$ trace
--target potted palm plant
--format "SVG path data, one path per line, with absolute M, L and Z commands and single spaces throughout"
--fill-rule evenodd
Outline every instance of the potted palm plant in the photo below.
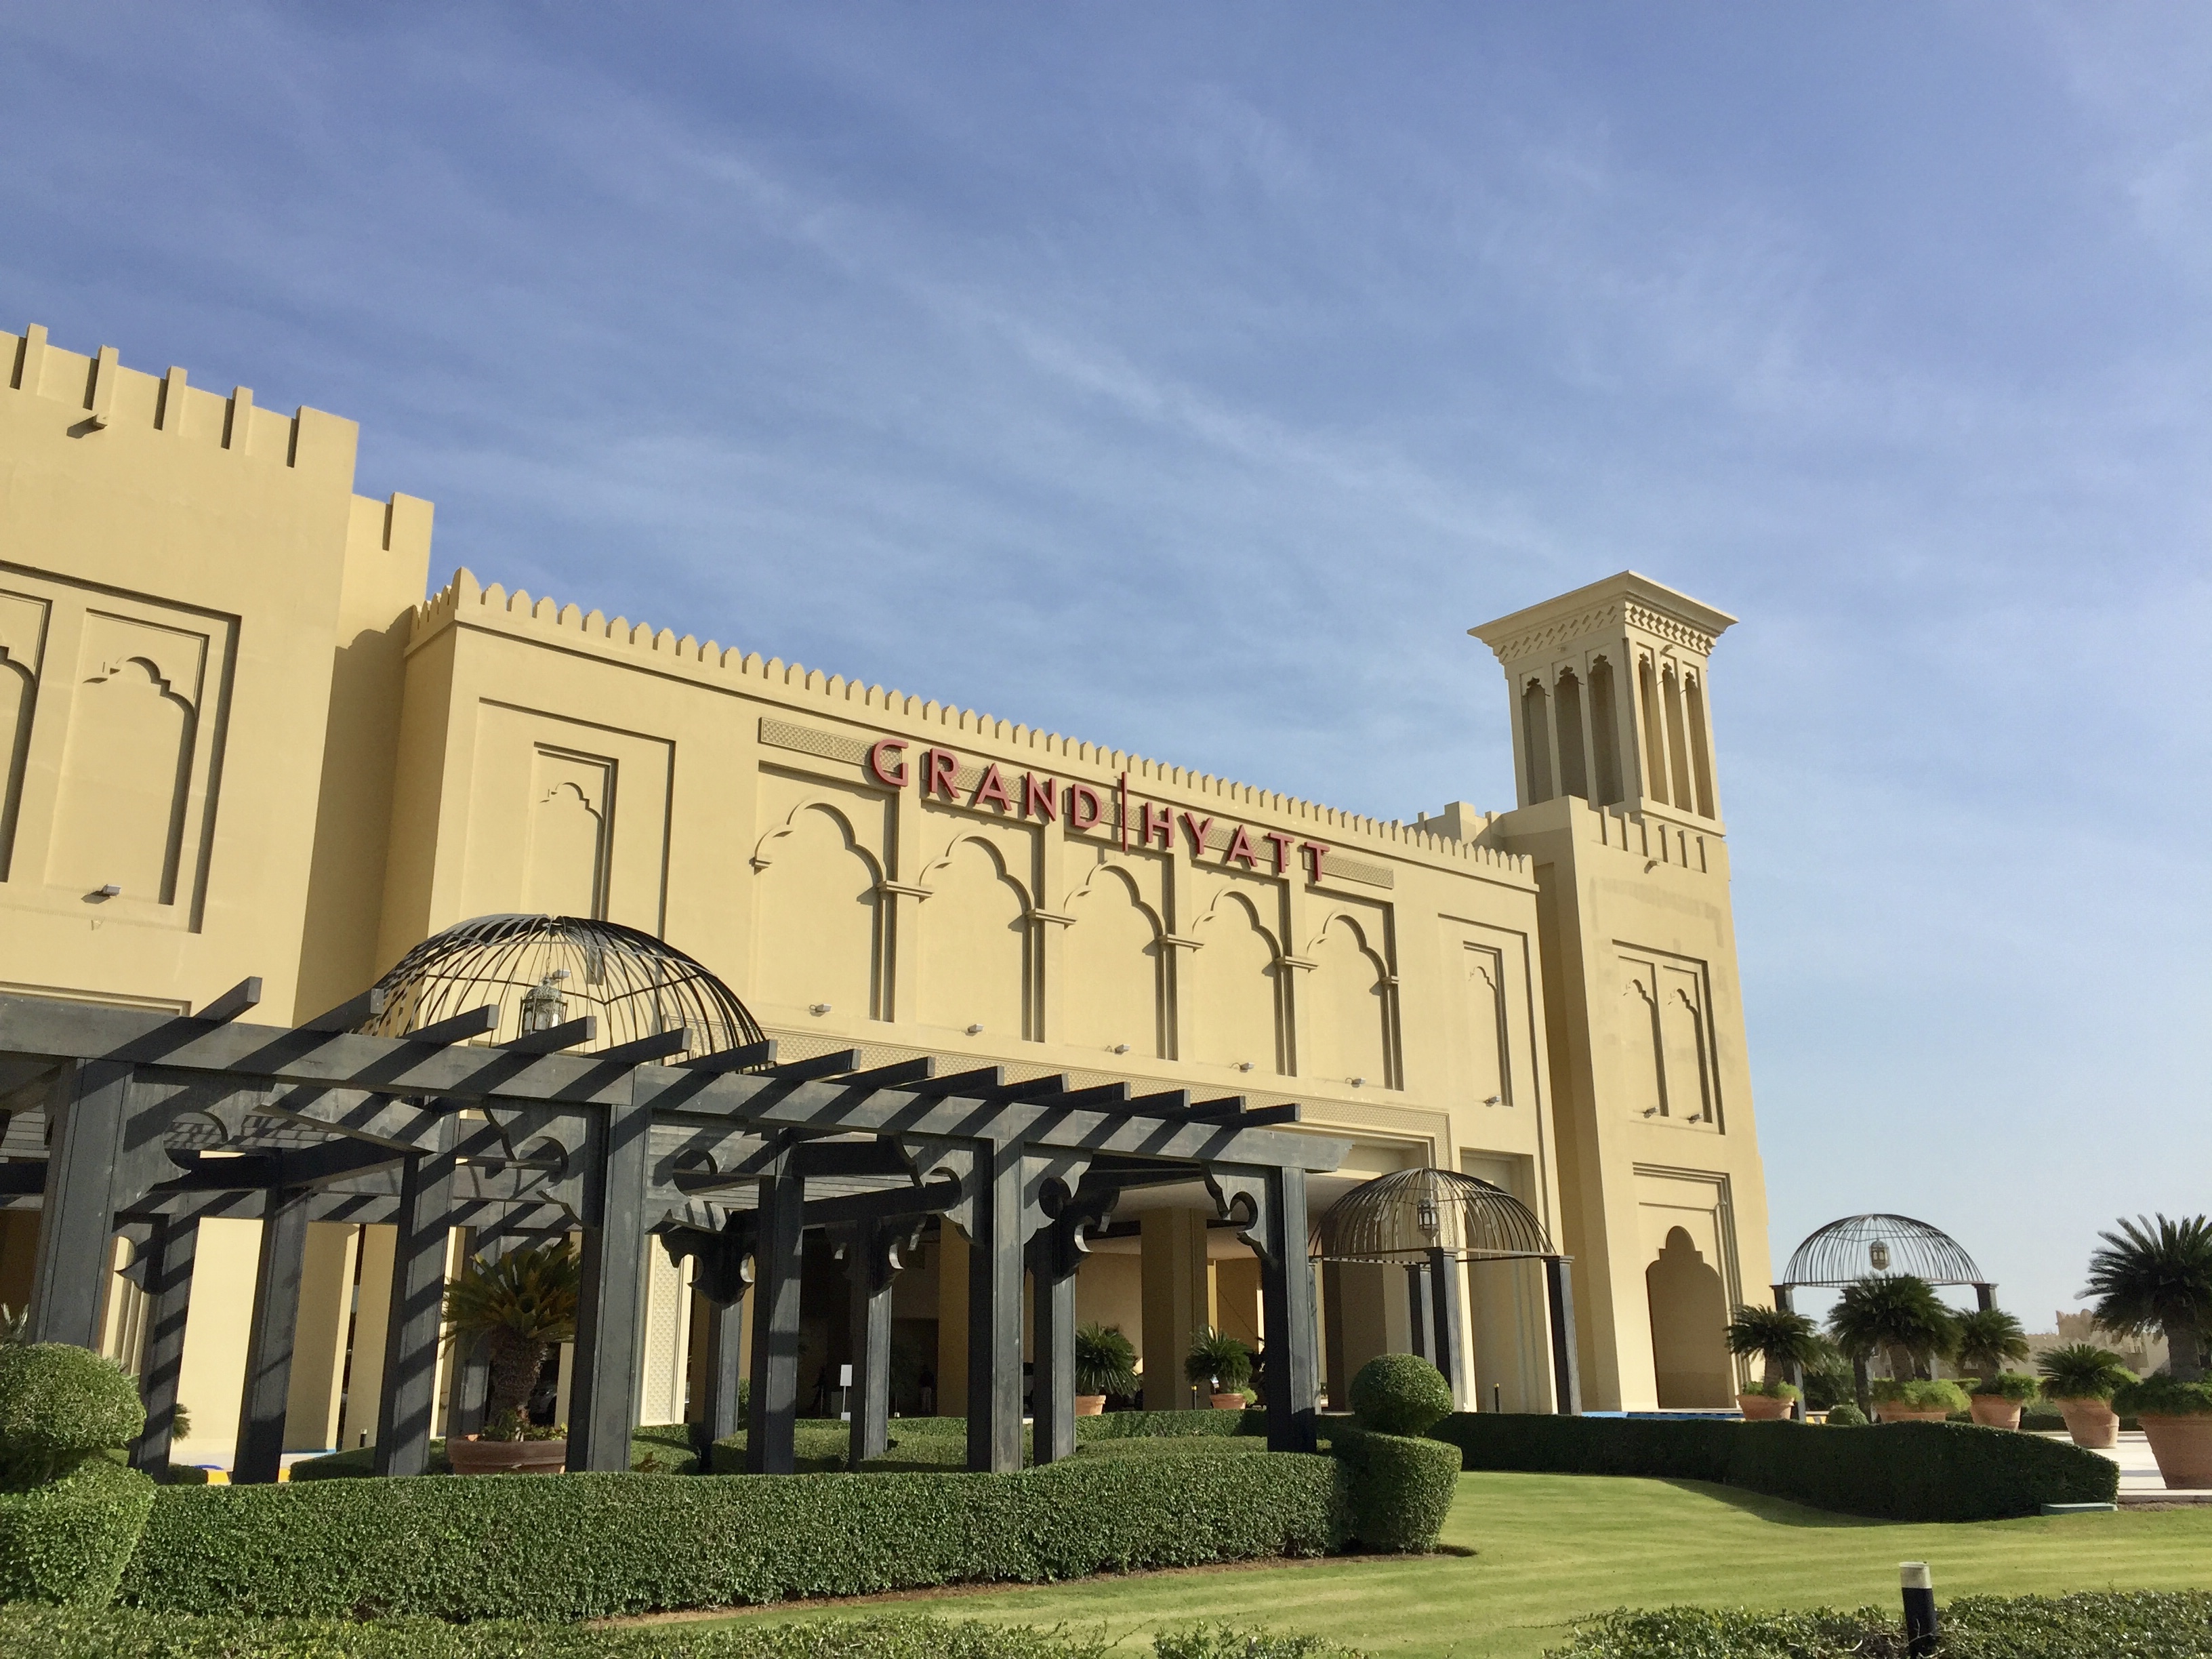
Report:
M 444 1319 L 459 1342 L 487 1346 L 489 1380 L 485 1430 L 481 1435 L 448 1439 L 446 1454 L 456 1474 L 558 1472 L 565 1467 L 567 1448 L 564 1431 L 545 1431 L 527 1423 L 524 1412 L 550 1347 L 574 1338 L 580 1267 L 571 1241 L 566 1237 L 516 1250 L 490 1263 L 471 1256 L 445 1287 Z
M 1738 1405 L 1746 1420 L 1776 1419 L 1788 1415 L 1793 1404 L 1802 1396 L 1799 1389 L 1784 1377 L 1784 1367 L 1816 1368 L 1831 1349 L 1811 1318 L 1788 1310 L 1747 1305 L 1739 1306 L 1725 1333 L 1729 1352 L 1741 1357 L 1759 1357 L 1762 1361 L 1762 1378 L 1737 1394 Z
M 2116 1231 L 2100 1234 L 2101 1246 L 2092 1254 L 2087 1295 L 2099 1298 L 2092 1312 L 2098 1326 L 2118 1335 L 2132 1338 L 2158 1329 L 2166 1339 L 2172 1378 L 2183 1382 L 2203 1381 L 2206 1375 L 2205 1345 L 2212 1328 L 2212 1221 L 2202 1215 L 2179 1221 L 2160 1215 L 2118 1222 Z
M 2032 1351 L 2018 1319 L 2006 1311 L 1991 1308 L 1961 1316 L 1956 1322 L 1957 1353 L 1960 1364 L 1974 1373 L 1976 1380 L 1970 1392 L 1970 1407 L 1976 1424 L 2017 1431 L 2022 1407 L 2040 1391 L 2035 1376 L 2005 1370 L 2005 1361 L 2028 1358 Z
M 1076 1414 L 1101 1415 L 1109 1395 L 1134 1395 L 1140 1384 L 1134 1370 L 1135 1353 L 1133 1343 L 1116 1328 L 1091 1323 L 1079 1327 L 1075 1334 L 1073 1370 Z
M 1243 1391 L 1252 1372 L 1252 1352 L 1241 1341 L 1208 1326 L 1196 1332 L 1184 1364 L 1187 1380 L 1208 1392 L 1212 1406 L 1217 1409 L 1243 1409 L 1248 1402 Z
M 1886 1361 L 1893 1382 L 1931 1381 L 1933 1362 L 1954 1350 L 1957 1316 L 1940 1301 L 1931 1285 L 1916 1275 L 1868 1275 L 1844 1287 L 1828 1319 L 1829 1332 L 1843 1352 L 1860 1364 L 1877 1355 Z M 1901 1395 L 1889 1401 L 1875 1400 L 1877 1419 L 1887 1421 L 1932 1409 L 1907 1407 Z
M 2166 1487 L 2173 1489 L 2212 1487 L 2212 1382 L 2181 1381 L 2169 1375 L 2156 1375 L 2124 1386 L 2114 1393 L 2114 1408 L 2138 1419 Z
M 2116 1393 L 2138 1380 L 2116 1353 L 2089 1343 L 2076 1343 L 2046 1350 L 2038 1360 L 2044 1393 L 2059 1410 L 2075 1444 L 2089 1449 L 2109 1449 L 2118 1445 L 2118 1414 L 2109 1404 Z

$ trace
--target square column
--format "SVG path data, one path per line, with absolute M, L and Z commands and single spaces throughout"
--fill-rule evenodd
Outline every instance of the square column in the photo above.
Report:
M 1139 1216 L 1143 1293 L 1144 1380 L 1143 1407 L 1149 1411 L 1196 1409 L 1196 1389 L 1184 1378 L 1183 1364 L 1197 1332 L 1208 1323 L 1206 1215 L 1192 1208 L 1144 1210 Z
M 145 1343 L 141 1368 L 141 1393 L 146 1413 L 146 1425 L 133 1449 L 131 1464 L 160 1481 L 168 1472 L 198 1233 L 198 1219 L 162 1217 L 153 1222 L 151 1237 L 140 1255 L 145 1269 L 142 1286 L 148 1297 Z
M 271 1188 L 266 1192 L 232 1480 L 237 1484 L 275 1483 L 281 1471 L 308 1223 L 308 1189 Z

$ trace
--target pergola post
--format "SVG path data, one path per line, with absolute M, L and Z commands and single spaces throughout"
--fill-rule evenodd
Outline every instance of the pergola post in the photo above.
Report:
M 1557 1414 L 1580 1415 L 1582 1411 L 1570 1267 L 1567 1258 L 1553 1256 L 1544 1259 L 1552 1339 L 1555 1406 Z
M 645 1207 L 651 1169 L 649 1108 L 628 1103 L 606 1109 L 603 1136 L 593 1136 L 599 1200 L 596 1224 L 586 1231 L 571 1395 L 568 1466 L 571 1470 L 628 1471 L 631 1431 L 636 1425 L 637 1368 L 644 1322 Z
M 887 1452 L 890 1401 L 890 1361 L 893 1280 L 897 1267 L 897 1241 L 890 1228 L 879 1220 L 854 1223 L 846 1241 L 849 1296 L 849 1337 L 855 1385 L 848 1399 L 849 1430 L 848 1463 L 854 1468 Z
M 185 1328 L 195 1262 L 198 1224 L 197 1217 L 174 1218 L 164 1216 L 153 1220 L 150 1237 L 140 1255 L 145 1270 L 141 1287 L 147 1296 L 146 1334 L 141 1368 L 141 1394 L 146 1413 L 145 1426 L 133 1449 L 132 1465 L 159 1480 L 166 1475 L 170 1463 Z
M 1312 1276 L 1306 1253 L 1308 1232 L 1305 1170 L 1286 1166 L 1267 1171 L 1261 1258 L 1266 1396 L 1270 1451 L 1312 1451 L 1316 1446 L 1318 1369 L 1316 1353 Z
M 794 1471 L 805 1188 L 791 1146 L 780 1147 L 759 1178 L 756 1249 L 757 1281 L 746 1454 L 746 1471 L 757 1474 L 789 1474 Z
M 1433 1325 L 1429 1265 L 1425 1260 L 1404 1263 L 1407 1288 L 1410 1353 L 1437 1364 Z
M 435 1148 L 404 1159 L 374 1470 L 380 1476 L 421 1474 L 426 1471 L 435 1406 L 436 1370 L 454 1170 L 451 1119 L 441 1120 Z
M 277 1481 L 281 1471 L 311 1194 L 307 1188 L 266 1188 L 232 1478 L 234 1484 L 262 1484 Z
M 1024 1263 L 1022 1244 L 1022 1161 L 1018 1147 L 990 1146 L 978 1151 L 975 1188 L 969 1206 L 969 1242 L 967 1466 L 972 1471 L 1013 1472 L 1023 1467 L 1021 1369 Z
M 1462 1375 L 1465 1322 L 1464 1273 L 1461 1263 L 1450 1252 L 1438 1248 L 1430 1252 L 1427 1266 L 1431 1301 L 1429 1325 L 1432 1348 L 1431 1358 L 1458 1400 L 1468 1380 Z
M 122 1142 L 132 1091 L 132 1066 L 104 1060 L 81 1060 L 62 1065 L 46 1094 L 50 1142 L 30 1298 L 30 1339 L 34 1342 L 60 1342 L 94 1350 L 100 1347 L 100 1315 L 108 1251 L 123 1182 Z
M 1081 1261 L 1068 1226 L 1063 1218 L 1038 1230 L 1029 1243 L 1029 1270 L 1031 1282 L 1033 1379 L 1032 1396 L 1033 1462 L 1040 1467 L 1069 1455 L 1074 1449 L 1074 1397 L 1075 1275 Z

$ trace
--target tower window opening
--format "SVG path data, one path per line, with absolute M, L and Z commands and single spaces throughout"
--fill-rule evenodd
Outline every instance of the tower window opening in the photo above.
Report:
M 1665 747 L 1657 684 L 1650 662 L 1647 658 L 1638 664 L 1642 719 L 1640 722 L 1644 739 L 1644 794 L 1662 805 L 1668 802 Z
M 1540 683 L 1532 681 L 1524 690 L 1522 700 L 1523 736 L 1527 787 L 1525 804 L 1532 805 L 1551 799 L 1553 794 L 1550 725 L 1544 690 Z
M 1692 763 L 1694 775 L 1697 811 L 1705 817 L 1717 817 L 1707 709 L 1699 677 L 1686 675 L 1684 684 Z
M 1595 765 L 1593 804 L 1607 805 L 1623 800 L 1619 743 L 1618 714 L 1612 665 L 1602 657 L 1591 663 L 1589 683 L 1588 709 Z
M 1569 669 L 1559 677 L 1556 686 L 1560 794 L 1589 799 L 1590 793 L 1585 762 L 1584 723 L 1580 684 L 1573 672 Z
M 1690 773 L 1690 760 L 1682 707 L 1680 682 L 1671 665 L 1662 675 L 1662 688 L 1667 728 L 1667 744 L 1671 762 L 1671 801 L 1675 805 L 1688 811 L 1693 805 Z

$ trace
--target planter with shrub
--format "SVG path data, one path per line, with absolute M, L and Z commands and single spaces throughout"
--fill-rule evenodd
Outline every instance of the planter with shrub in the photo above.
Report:
M 1766 1380 L 1748 1384 L 1735 1396 L 1742 1416 L 1747 1420 L 1776 1420 L 1790 1416 L 1792 1408 L 1802 1397 L 1800 1390 L 1788 1382 Z
M 2000 1370 L 1975 1382 L 1969 1395 L 1972 1420 L 1980 1425 L 2009 1430 L 2019 1430 L 2023 1407 L 2039 1395 L 2040 1385 L 2035 1376 Z
M 2170 1376 L 2155 1376 L 2124 1386 L 2112 1398 L 2115 1408 L 2139 1418 L 2166 1486 L 2171 1489 L 2212 1488 L 2212 1382 L 2179 1381 Z
M 68 1344 L 0 1344 L 0 1601 L 43 1601 L 96 1607 L 108 1605 L 137 1543 L 156 1491 L 148 1476 L 124 1466 L 125 1449 L 143 1427 L 144 1414 L 132 1379 L 110 1361 Z
M 1253 1353 L 1243 1342 L 1208 1326 L 1198 1330 L 1185 1360 L 1186 1380 L 1206 1393 L 1214 1409 L 1243 1409 L 1249 1402 L 1243 1391 L 1253 1369 Z
M 2117 1446 L 2120 1418 L 2110 1402 L 2119 1390 L 2139 1381 L 2116 1353 L 2085 1342 L 2046 1350 L 2038 1360 L 2044 1395 L 2057 1407 L 2075 1445 L 2095 1449 Z
M 1349 1392 L 1355 1423 L 1334 1429 L 1331 1447 L 1347 1471 L 1352 1537 L 1370 1550 L 1417 1553 L 1432 1549 L 1455 1493 L 1462 1458 L 1455 1446 L 1424 1437 L 1455 1405 L 1449 1385 L 1433 1364 L 1417 1355 L 1391 1354 L 1371 1358 L 1354 1376 Z
M 1802 1392 L 1784 1379 L 1786 1367 L 1812 1372 L 1835 1358 L 1835 1350 L 1808 1317 L 1789 1310 L 1746 1304 L 1738 1307 L 1724 1334 L 1731 1354 L 1763 1359 L 1763 1377 L 1737 1393 L 1738 1406 L 1747 1420 L 1773 1419 L 1790 1416 Z
M 1943 1380 L 1881 1379 L 1871 1385 L 1877 1422 L 1944 1422 L 1954 1413 L 1969 1410 L 1969 1397 L 1957 1383 Z
M 488 1423 L 481 1434 L 448 1440 L 444 1449 L 453 1474 L 463 1475 L 507 1474 L 559 1474 L 566 1471 L 567 1425 L 539 1425 L 530 1423 L 517 1412 L 507 1410 Z
M 1102 1415 L 1109 1395 L 1136 1395 L 1141 1387 L 1134 1369 L 1136 1356 L 1133 1343 L 1118 1328 L 1091 1323 L 1079 1327 L 1074 1339 L 1073 1380 L 1076 1414 L 1079 1417 Z

